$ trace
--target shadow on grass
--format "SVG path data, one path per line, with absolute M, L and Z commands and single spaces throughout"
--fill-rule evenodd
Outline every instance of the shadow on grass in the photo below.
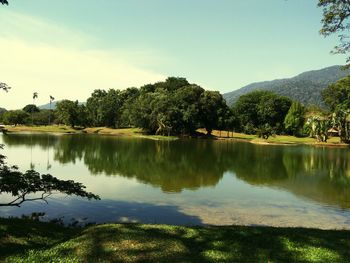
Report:
M 119 224 L 93 226 L 83 230 L 79 236 L 55 247 L 38 254 L 29 259 L 38 262 L 47 262 L 54 257 L 63 261 L 67 260 L 78 259 L 78 262 L 350 262 L 350 237 L 348 231 L 326 231 L 313 229 L 291 228 L 247 227 L 238 226 L 226 227 L 188 227 L 161 225 Z
M 78 229 L 65 228 L 55 224 L 49 223 L 42 223 L 37 221 L 26 219 L 19 219 L 15 218 L 7 219 L 0 218 L 0 260 L 11 255 L 23 253 L 25 250 L 32 249 L 46 249 L 65 241 L 73 237 L 81 231 Z

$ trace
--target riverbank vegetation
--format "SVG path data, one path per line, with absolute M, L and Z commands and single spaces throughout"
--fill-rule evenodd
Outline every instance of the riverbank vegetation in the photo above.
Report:
M 249 135 L 255 135 L 267 141 L 270 137 L 270 142 L 291 142 L 310 143 L 314 141 L 326 143 L 332 134 L 331 144 L 337 143 L 334 137 L 339 137 L 338 142 L 343 143 L 348 143 L 350 138 L 350 110 L 349 91 L 350 77 L 344 78 L 325 89 L 322 95 L 327 108 L 305 107 L 300 103 L 268 91 L 255 91 L 241 96 L 230 109 L 219 92 L 207 91 L 195 84 L 189 83 L 186 79 L 171 77 L 165 81 L 145 85 L 139 88 L 129 88 L 125 90 L 95 90 L 85 104 L 77 101 L 63 100 L 58 102 L 55 110 L 41 110 L 33 104 L 26 105 L 23 109 L 10 111 L 1 110 L 0 117 L 3 123 L 14 126 L 7 129 L 11 131 L 32 131 L 66 133 L 93 133 L 139 137 L 150 135 L 157 139 L 164 138 L 158 136 L 166 136 L 172 139 L 178 136 L 204 136 L 197 130 L 204 129 L 207 136 L 211 136 L 214 130 L 224 131 L 234 138 L 233 134 L 238 134 L 237 138 L 256 138 Z M 54 126 L 46 126 L 53 122 Z M 293 136 L 298 139 L 293 138 L 285 136 Z
M 243 226 L 201 227 L 192 227 L 157 225 L 127 224 L 111 224 L 91 226 L 79 229 L 62 227 L 51 223 L 43 223 L 31 220 L 17 219 L 0 219 L 0 260 L 7 262 L 47 262 L 53 259 L 60 262 L 201 262 L 346 262 L 350 257 L 350 236 L 348 231 L 324 230 L 294 228 L 250 227 Z

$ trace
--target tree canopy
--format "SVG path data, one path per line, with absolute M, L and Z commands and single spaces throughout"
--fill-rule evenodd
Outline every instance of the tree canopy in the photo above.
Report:
M 239 124 L 237 128 L 238 131 L 242 131 L 249 134 L 255 134 L 259 128 L 264 128 L 266 131 L 270 126 L 275 133 L 281 133 L 284 129 L 284 125 L 283 125 L 285 117 L 291 105 L 292 101 L 288 97 L 281 96 L 269 91 L 257 90 L 241 96 L 238 100 L 233 107 L 233 114 L 237 117 Z
M 333 53 L 337 53 L 344 54 L 348 53 L 350 49 L 350 43 L 349 39 L 350 37 L 347 33 L 350 27 L 350 0 L 319 0 L 318 6 L 323 9 L 322 27 L 320 32 L 323 36 L 327 36 L 338 33 L 339 40 L 340 44 L 334 47 Z M 350 61 L 350 57 L 348 57 L 346 61 L 348 64 Z M 350 67 L 349 63 L 347 66 Z

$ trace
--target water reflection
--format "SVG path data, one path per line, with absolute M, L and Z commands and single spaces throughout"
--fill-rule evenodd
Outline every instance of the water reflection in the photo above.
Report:
M 110 137 L 83 135 L 54 136 L 46 135 L 8 135 L 3 137 L 3 142 L 10 147 L 19 146 L 31 147 L 38 146 L 42 149 L 48 151 L 48 161 L 49 154 L 53 154 L 55 160 L 62 164 L 75 163 L 81 160 L 89 170 L 92 175 L 120 176 L 130 178 L 134 178 L 140 182 L 161 188 L 165 192 L 180 192 L 185 189 L 195 189 L 217 185 L 222 178 L 225 172 L 232 172 L 238 178 L 252 185 L 265 186 L 284 189 L 298 196 L 316 201 L 320 203 L 346 208 L 350 208 L 350 150 L 346 148 L 333 148 L 302 146 L 264 146 L 245 143 L 237 143 L 221 141 L 199 140 L 182 140 L 171 142 L 154 141 L 141 139 L 125 139 Z

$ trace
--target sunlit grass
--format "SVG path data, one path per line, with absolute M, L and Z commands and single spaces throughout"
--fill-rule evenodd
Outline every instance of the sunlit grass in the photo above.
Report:
M 14 220 L 0 219 L 0 259 L 9 262 L 52 262 L 53 258 L 57 262 L 348 262 L 350 258 L 350 231 L 329 231 L 312 229 L 292 228 L 253 227 L 234 226 L 220 227 L 188 227 L 164 225 L 116 224 L 97 225 L 81 229 L 74 229 L 64 228 L 50 224 L 35 222 L 27 220 Z

